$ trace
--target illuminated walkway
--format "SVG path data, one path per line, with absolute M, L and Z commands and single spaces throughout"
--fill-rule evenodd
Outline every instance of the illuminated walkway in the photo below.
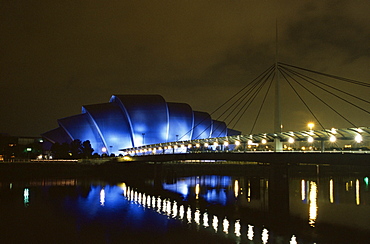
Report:
M 368 151 L 366 146 L 370 140 L 370 127 L 360 127 L 362 128 L 341 129 L 319 130 L 297 131 L 299 132 L 266 133 L 250 135 L 241 135 L 185 141 L 180 141 L 148 145 L 132 148 L 128 148 L 122 150 L 126 156 L 145 156 L 148 160 L 152 159 L 156 161 L 161 158 L 170 160 L 174 159 L 193 160 L 200 159 L 207 160 L 241 160 L 247 153 L 249 158 L 255 158 L 249 155 L 270 154 L 269 156 L 258 156 L 258 158 L 271 157 L 271 152 L 278 154 L 281 159 L 285 155 L 302 155 L 294 157 L 302 158 L 307 157 L 308 153 L 312 156 L 318 154 L 330 155 L 331 159 L 335 155 L 341 155 L 351 153 L 370 155 L 370 151 Z M 275 152 L 273 142 L 277 137 L 283 144 L 283 151 Z M 170 155 L 176 155 L 176 157 L 171 157 Z M 180 154 L 186 154 L 187 156 Z

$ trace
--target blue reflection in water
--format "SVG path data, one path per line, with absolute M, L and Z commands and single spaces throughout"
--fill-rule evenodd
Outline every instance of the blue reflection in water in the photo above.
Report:
M 224 189 L 219 190 L 213 189 L 212 190 L 208 190 L 206 196 L 205 194 L 205 199 L 209 202 L 214 203 L 218 203 L 224 205 L 226 205 L 227 199 L 227 197 Z
M 168 184 L 164 183 L 163 186 L 164 189 L 181 194 L 185 199 L 189 198 L 190 194 L 195 194 L 197 199 L 199 196 L 203 197 L 206 201 L 223 205 L 227 205 L 227 191 L 232 185 L 232 179 L 230 176 L 226 176 L 206 175 L 207 176 L 202 176 L 188 177 L 179 179 L 176 183 L 172 184 Z
M 304 243 L 294 235 L 300 237 L 300 233 L 291 233 L 282 237 L 277 235 L 275 227 L 269 223 L 261 226 L 262 221 L 252 224 L 255 220 L 251 217 L 241 215 L 239 211 L 231 212 L 223 211 L 219 205 L 205 208 L 197 201 L 193 201 L 197 196 L 209 202 L 225 205 L 236 206 L 237 210 L 244 208 L 252 211 L 259 208 L 269 195 L 264 194 L 269 190 L 262 181 L 251 181 L 247 178 L 218 176 L 198 176 L 178 179 L 176 184 L 162 184 L 165 189 L 181 194 L 192 201 L 179 201 L 161 196 L 163 192 L 156 189 L 152 195 L 151 190 L 144 192 L 123 183 L 116 185 L 103 184 L 99 185 L 89 182 L 83 186 L 77 184 L 67 187 L 65 183 L 56 187 L 52 184 L 46 188 L 45 181 L 41 183 L 23 184 L 19 187 L 9 189 L 8 184 L 2 184 L 7 187 L 0 187 L 0 193 L 2 197 L 0 205 L 3 223 L 11 223 L 14 217 L 19 211 L 19 216 L 29 216 L 23 220 L 28 229 L 43 222 L 45 230 L 52 230 L 47 221 L 52 215 L 63 236 L 66 232 L 77 237 L 91 235 L 99 236 L 99 243 L 109 242 L 108 238 L 114 238 L 124 231 L 128 237 L 132 232 L 136 234 L 133 239 L 144 234 L 149 236 L 153 235 L 158 237 L 167 238 L 167 234 L 175 229 L 182 229 L 176 233 L 184 234 L 183 229 L 201 231 L 222 237 L 236 240 L 242 243 L 271 243 L 279 238 L 285 238 L 285 243 Z M 366 181 L 359 177 L 351 178 L 346 177 L 344 183 L 340 186 L 334 183 L 341 181 L 330 178 L 310 179 L 298 177 L 290 180 L 290 213 L 301 217 L 308 227 L 312 224 L 316 230 L 320 230 L 320 221 L 324 220 L 339 223 L 345 222 L 359 227 L 368 228 L 368 206 L 369 193 L 366 189 Z M 342 218 L 345 214 L 334 216 L 327 209 L 328 205 L 334 210 L 343 205 L 357 218 Z M 13 197 L 13 192 L 17 192 L 17 201 L 23 209 L 10 208 L 11 203 L 4 196 Z M 20 229 L 17 224 L 2 230 L 5 234 L 10 229 Z M 250 186 L 258 189 L 250 192 Z M 147 241 L 142 243 L 151 243 L 151 236 Z M 340 208 L 341 212 L 346 213 L 344 208 Z M 259 188 L 262 192 L 255 195 Z M 39 230 L 35 228 L 30 232 Z M 332 202 L 338 202 L 335 206 Z M 40 235 L 44 235 L 44 229 Z
M 175 184 L 163 184 L 163 188 L 166 190 L 173 191 L 171 192 L 176 192 L 180 194 L 184 197 L 186 198 L 188 196 L 189 192 L 189 182 L 188 182 L 184 180 L 180 180 Z

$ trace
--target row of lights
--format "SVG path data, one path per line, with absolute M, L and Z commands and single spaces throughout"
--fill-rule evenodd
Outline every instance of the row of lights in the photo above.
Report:
M 129 154 L 134 153 L 141 153 L 150 151 L 156 153 L 154 152 L 158 149 L 154 148 L 151 148 L 147 149 L 143 149 L 130 151 L 128 152 Z M 337 132 L 335 128 L 332 128 L 330 132 L 333 134 L 329 137 L 329 141 L 333 143 L 337 140 L 336 136 L 333 135 L 338 133 Z M 363 138 L 361 134 L 359 134 L 355 136 L 355 141 L 360 144 L 363 140 Z M 313 135 L 313 130 L 312 130 L 315 125 L 312 122 L 307 124 L 307 125 L 310 130 L 310 134 Z M 309 143 L 313 143 L 314 142 L 314 138 L 310 135 L 307 139 L 308 144 Z M 289 137 L 288 142 L 289 144 L 293 144 L 296 140 L 292 137 Z M 228 141 L 224 141 L 222 145 L 226 147 L 230 145 Z M 252 140 L 248 140 L 247 143 L 249 145 L 255 145 L 255 144 Z M 164 150 L 171 149 L 172 149 L 172 145 L 167 146 L 163 147 Z M 235 146 L 240 146 L 241 142 L 237 140 L 234 143 Z M 203 147 L 208 148 L 210 145 L 206 141 L 203 145 Z M 214 147 L 218 147 L 220 145 L 219 144 L 216 140 L 213 144 Z M 262 138 L 261 143 L 262 144 L 266 144 L 267 140 Z M 200 148 L 201 144 L 196 142 L 195 146 L 196 148 Z M 187 146 L 189 149 L 193 147 L 193 144 L 189 143 Z M 173 149 L 177 149 L 180 147 L 179 146 L 174 144 Z M 180 145 L 181 148 L 185 148 L 185 144 L 181 144 L 183 145 Z M 364 132 L 360 129 L 358 129 L 359 132 Z M 162 147 L 159 147 L 158 150 L 162 150 Z
M 151 151 L 155 152 L 158 149 L 155 148 L 148 148 L 150 149 L 146 149 L 136 150 L 137 154 L 139 152 L 144 152 Z M 361 135 L 357 135 L 354 140 L 358 143 L 362 143 L 363 139 Z M 329 139 L 329 141 L 333 143 L 336 142 L 337 138 L 333 135 L 331 135 Z M 306 138 L 308 143 L 312 143 L 314 142 L 314 138 L 310 136 L 310 137 Z M 291 136 L 288 140 L 288 143 L 292 144 L 296 141 Z M 164 147 L 163 146 L 163 150 L 172 149 L 172 146 L 169 145 Z M 229 146 L 229 142 L 225 140 L 223 144 L 225 147 Z M 235 141 L 234 144 L 236 146 L 240 146 L 241 142 L 239 141 Z M 267 140 L 262 138 L 261 143 L 266 145 L 267 141 Z M 252 140 L 248 140 L 247 144 L 249 145 L 253 145 L 254 144 Z M 220 143 L 214 141 L 213 146 L 217 147 Z M 203 146 L 207 148 L 209 147 L 209 143 L 205 142 Z M 196 148 L 200 148 L 200 143 L 196 143 L 195 146 Z M 193 144 L 188 144 L 187 147 L 189 149 L 193 147 Z M 179 146 L 174 144 L 173 149 L 178 149 L 179 147 Z M 185 144 L 181 144 L 180 148 L 185 148 Z M 158 150 L 162 150 L 162 148 L 162 147 L 159 147 Z M 133 153 L 136 151 L 131 151 L 128 153 Z

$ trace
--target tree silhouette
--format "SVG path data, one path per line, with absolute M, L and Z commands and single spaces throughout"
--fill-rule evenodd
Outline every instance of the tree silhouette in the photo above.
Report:
M 51 148 L 51 152 L 53 153 L 53 157 L 56 159 L 66 159 L 70 158 L 69 151 L 70 151 L 70 147 L 68 143 L 59 144 L 58 142 L 56 143 L 54 143 Z
M 88 140 L 87 140 L 82 143 L 82 157 L 85 158 L 91 158 L 92 156 L 92 154 L 94 150 L 91 145 L 90 141 Z
M 81 140 L 77 139 L 76 139 L 72 141 L 70 145 L 70 151 L 72 158 L 76 159 L 81 157 L 82 151 L 82 145 Z

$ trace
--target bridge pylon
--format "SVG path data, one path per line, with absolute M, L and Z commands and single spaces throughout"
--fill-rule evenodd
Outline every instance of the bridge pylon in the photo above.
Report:
M 280 87 L 280 83 L 278 67 L 278 37 L 277 24 L 277 20 L 276 23 L 276 44 L 275 65 L 275 102 L 274 123 L 274 131 L 276 134 L 281 133 L 282 126 L 281 117 L 281 106 Z M 274 151 L 277 152 L 282 152 L 283 150 L 283 145 L 278 136 L 276 136 L 274 140 Z

